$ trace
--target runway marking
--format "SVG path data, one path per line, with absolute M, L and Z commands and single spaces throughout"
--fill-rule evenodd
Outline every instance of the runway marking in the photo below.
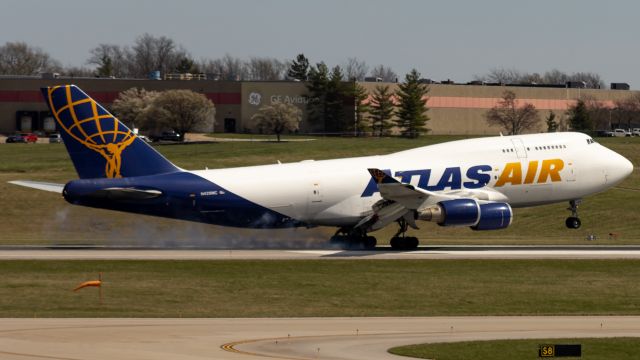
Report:
M 0 354 L 7 355 L 26 357 L 35 358 L 49 359 L 62 360 L 83 360 L 81 359 L 73 358 L 61 357 L 57 357 L 45 355 L 41 355 L 25 353 L 20 353 L 4 351 L 0 350 Z
M 277 356 L 246 351 L 237 349 L 236 350 L 235 346 L 249 343 L 255 343 L 265 341 L 275 341 L 287 339 L 292 339 L 289 337 L 285 338 L 282 337 L 278 338 L 271 338 L 261 339 L 245 340 L 227 343 L 220 346 L 223 350 L 234 353 L 245 355 L 261 357 L 282 359 L 291 360 L 309 360 L 312 358 L 305 358 L 291 357 L 279 355 Z M 302 338 L 301 336 L 296 338 Z M 312 336 L 306 336 L 309 337 L 314 337 Z
M 314 255 L 318 255 L 323 256 L 332 255 L 340 253 L 341 253 L 345 250 L 289 250 L 286 252 L 290 253 L 305 254 Z

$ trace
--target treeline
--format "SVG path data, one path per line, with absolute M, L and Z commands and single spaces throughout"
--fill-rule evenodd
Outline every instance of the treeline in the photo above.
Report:
M 144 34 L 137 37 L 131 45 L 107 44 L 100 44 L 93 48 L 82 66 L 63 66 L 60 61 L 54 59 L 45 51 L 22 42 L 8 42 L 0 47 L 0 75 L 22 75 L 31 76 L 49 72 L 55 72 L 65 76 L 81 77 L 147 78 L 152 71 L 159 71 L 163 74 L 170 73 L 205 73 L 215 80 L 254 81 L 290 80 L 288 73 L 293 61 L 266 57 L 252 57 L 244 59 L 227 54 L 219 58 L 211 59 L 195 59 L 184 46 L 167 37 Z M 365 77 L 370 76 L 388 82 L 397 81 L 398 76 L 390 67 L 383 65 L 371 67 L 363 61 L 353 57 L 348 59 L 340 66 L 343 70 L 343 81 L 352 80 L 363 81 Z
M 586 88 L 605 88 L 605 83 L 599 74 L 590 72 L 582 72 L 568 73 L 555 69 L 541 73 L 535 73 L 523 72 L 515 69 L 495 68 L 482 75 L 475 75 L 474 78 L 476 81 L 480 81 L 488 83 L 509 84 L 543 84 L 548 85 L 565 84 L 568 82 L 583 82 Z

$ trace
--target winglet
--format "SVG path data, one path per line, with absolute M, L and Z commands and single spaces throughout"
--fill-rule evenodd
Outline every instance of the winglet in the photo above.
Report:
M 399 184 L 403 184 L 388 174 L 381 170 L 376 168 L 369 168 L 368 170 L 370 174 L 377 184 L 392 184 L 396 183 Z M 407 185 L 409 184 L 405 184 L 403 185 Z

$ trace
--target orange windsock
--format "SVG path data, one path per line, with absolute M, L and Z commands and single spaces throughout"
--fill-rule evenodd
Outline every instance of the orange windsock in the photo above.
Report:
M 91 281 L 87 281 L 82 283 L 72 290 L 75 291 L 76 291 L 85 287 L 90 287 L 88 286 L 97 287 L 101 287 L 102 280 L 93 280 Z

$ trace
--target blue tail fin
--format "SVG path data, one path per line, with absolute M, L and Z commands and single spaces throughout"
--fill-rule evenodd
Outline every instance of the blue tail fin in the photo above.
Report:
M 61 130 L 61 135 L 80 178 L 113 178 L 149 175 L 179 171 L 179 169 L 154 149 L 138 137 L 105 109 L 75 85 L 66 85 L 45 88 L 41 89 L 47 103 Z

